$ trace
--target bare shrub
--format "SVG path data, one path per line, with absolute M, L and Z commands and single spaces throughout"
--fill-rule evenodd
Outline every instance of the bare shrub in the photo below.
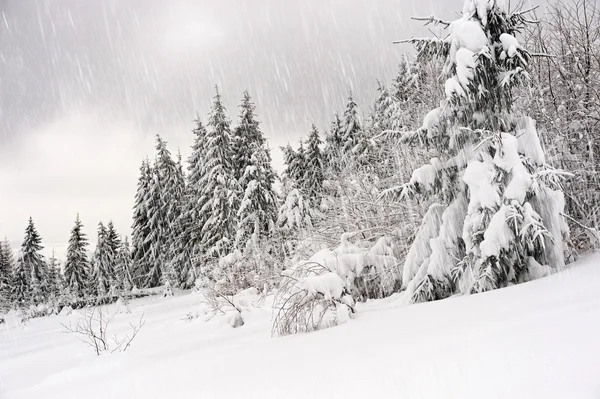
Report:
M 125 352 L 129 347 L 145 323 L 144 314 L 141 315 L 137 325 L 130 323 L 131 333 L 121 337 L 114 335 L 111 338 L 108 334 L 108 328 L 116 313 L 111 315 L 106 313 L 101 307 L 93 307 L 88 309 L 75 325 L 71 323 L 68 325 L 62 324 L 65 333 L 69 333 L 76 334 L 84 344 L 94 350 L 97 355 L 106 352 Z

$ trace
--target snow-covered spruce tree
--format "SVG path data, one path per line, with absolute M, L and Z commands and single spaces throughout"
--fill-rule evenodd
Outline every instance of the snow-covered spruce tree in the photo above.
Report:
M 283 148 L 284 154 L 285 169 L 282 175 L 285 184 L 284 188 L 287 192 L 284 191 L 285 196 L 278 212 L 277 225 L 287 246 L 287 251 L 289 255 L 294 252 L 297 242 L 300 242 L 309 236 L 309 231 L 313 229 L 320 216 L 318 208 L 312 206 L 311 201 L 306 192 L 307 183 L 307 155 L 302 139 L 297 152 L 289 145 Z
M 402 187 L 401 196 L 405 198 L 417 195 L 434 196 L 438 202 L 432 205 L 424 218 L 405 262 L 403 282 L 412 301 L 424 301 L 444 298 L 456 292 L 472 293 L 490 290 L 533 278 L 564 265 L 565 224 L 561 217 L 564 201 L 556 176 L 546 165 L 534 122 L 526 117 L 519 117 L 513 112 L 511 90 L 528 78 L 527 69 L 531 57 L 515 37 L 527 22 L 523 12 L 517 11 L 510 12 L 502 2 L 491 0 L 466 0 L 461 18 L 448 24 L 449 34 L 446 39 L 409 39 L 417 47 L 419 59 L 424 60 L 433 57 L 444 57 L 445 90 L 447 98 L 424 118 L 422 127 L 403 136 L 403 142 L 408 143 L 417 137 L 437 149 L 438 154 L 427 164 L 415 170 L 409 182 Z
M 16 298 L 19 303 L 26 303 L 30 301 L 36 304 L 41 303 L 46 299 L 48 286 L 47 281 L 47 265 L 45 260 L 41 253 L 43 248 L 41 244 L 42 240 L 34 225 L 32 218 L 30 216 L 25 233 L 24 240 L 22 244 L 15 271 Z
M 177 234 L 175 230 L 175 224 L 180 215 L 183 201 L 184 185 L 184 177 L 181 169 L 172 158 L 166 142 L 157 135 L 156 160 L 153 170 L 154 174 L 151 186 L 151 200 L 149 206 L 149 211 L 151 234 L 151 256 L 150 263 L 152 267 L 148 279 L 150 286 L 155 286 L 161 281 L 169 280 L 172 285 L 179 285 L 179 265 L 172 260 L 173 253 L 170 249 L 174 244 Z
M 206 172 L 200 181 L 201 193 L 199 204 L 201 205 L 200 212 L 207 214 L 207 218 L 202 227 L 202 244 L 207 260 L 227 254 L 231 250 L 235 236 L 235 217 L 237 209 L 237 195 L 239 190 L 234 171 L 233 164 L 232 139 L 230 129 L 230 121 L 226 114 L 226 110 L 221 100 L 221 96 L 217 90 L 209 116 L 206 140 L 206 153 L 205 164 Z
M 121 239 L 114 226 L 114 224 L 111 219 L 106 227 L 106 242 L 110 249 L 113 254 L 117 254 L 121 243 Z
M 253 150 L 249 165 L 246 166 L 244 174 L 240 179 L 240 187 L 244 187 L 244 192 L 237 215 L 238 223 L 236 238 L 236 247 L 244 249 L 252 245 L 256 247 L 261 239 L 268 237 L 273 230 L 277 214 L 277 199 L 273 188 L 274 172 L 271 166 L 268 150 L 264 144 L 252 143 Z
M 171 279 L 177 287 L 186 285 L 189 261 L 186 259 L 181 259 L 179 255 L 181 248 L 180 238 L 183 234 L 184 224 L 181 216 L 186 205 L 185 175 L 183 171 L 183 165 L 180 151 L 178 149 L 177 157 L 174 190 L 175 196 L 177 200 L 176 206 L 172 207 L 172 213 L 170 217 L 170 233 L 168 243 L 168 252 L 167 257 L 170 264 L 168 268 L 171 274 Z
M 282 179 L 284 183 L 283 191 L 284 195 L 293 189 L 300 189 L 304 186 L 305 158 L 305 152 L 302 140 L 300 142 L 298 151 L 295 151 L 291 145 L 289 144 L 284 147 L 280 147 L 283 153 L 284 163 L 285 166 L 282 175 Z
M 64 270 L 65 287 L 70 295 L 78 297 L 83 297 L 86 293 L 88 281 L 88 274 L 90 270 L 90 266 L 87 254 L 88 240 L 85 233 L 82 231 L 83 225 L 80 220 L 79 215 L 77 215 L 76 220 L 69 239 Z
M 150 196 L 150 187 L 152 180 L 152 171 L 148 160 L 146 158 L 142 163 L 136 191 L 134 209 L 132 229 L 132 243 L 133 247 L 132 256 L 132 273 L 135 286 L 143 286 L 150 271 L 149 257 L 150 247 L 150 223 L 148 213 L 149 210 L 148 203 Z
M 132 274 L 132 258 L 129 241 L 127 235 L 123 240 L 119 240 L 119 246 L 116 253 L 115 272 L 117 280 L 117 284 L 119 289 L 129 292 L 134 286 Z
M 115 266 L 115 254 L 109 241 L 108 236 L 108 231 L 102 222 L 99 222 L 98 226 L 97 241 L 96 248 L 93 257 L 93 273 L 92 286 L 93 292 L 100 297 L 110 294 L 116 283 Z
M 64 283 L 63 277 L 60 269 L 61 267 L 60 263 L 56 256 L 54 248 L 53 247 L 52 253 L 48 261 L 48 275 L 47 279 L 48 283 L 48 301 L 55 306 L 57 301 L 62 292 L 63 287 Z
M 242 102 L 239 107 L 240 111 L 238 125 L 234 128 L 232 141 L 233 149 L 233 165 L 235 177 L 238 181 L 242 178 L 246 170 L 246 167 L 250 165 L 254 149 L 254 145 L 261 147 L 266 146 L 266 141 L 264 135 L 260 129 L 259 122 L 256 118 L 255 111 L 255 106 L 252 102 L 248 92 L 244 90 Z M 246 187 L 241 187 L 242 193 Z
M 340 157 L 343 151 L 343 124 L 337 112 L 335 115 L 335 119 L 332 123 L 330 129 L 325 134 L 325 147 L 323 153 L 324 160 L 327 167 L 335 171 L 340 171 Z
M 343 122 L 343 129 L 341 138 L 342 140 L 342 157 L 348 161 L 348 158 L 352 158 L 353 149 L 359 144 L 363 135 L 362 129 L 358 114 L 357 106 L 353 99 L 352 94 L 350 94 L 344 115 Z
M 174 246 L 175 260 L 181 267 L 180 279 L 183 287 L 188 287 L 192 286 L 197 277 L 197 272 L 203 253 L 201 235 L 202 226 L 207 219 L 207 213 L 201 213 L 201 181 L 205 173 L 206 141 L 207 132 L 199 116 L 194 121 L 196 125 L 192 131 L 194 135 L 194 142 L 192 146 L 192 152 L 188 159 L 188 164 L 182 211 L 177 222 L 179 233 L 177 241 Z
M 308 139 L 304 162 L 303 191 L 314 207 L 318 207 L 323 193 L 324 167 L 323 157 L 320 147 L 322 143 L 319 136 L 319 132 L 313 123 Z
M 12 295 L 14 260 L 14 258 L 10 244 L 5 237 L 5 241 L 0 241 L 0 313 L 5 312 L 12 307 L 13 295 Z

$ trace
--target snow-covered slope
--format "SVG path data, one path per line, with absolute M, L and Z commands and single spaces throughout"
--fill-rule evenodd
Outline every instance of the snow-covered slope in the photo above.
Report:
M 261 308 L 244 315 L 248 323 L 239 329 L 230 328 L 225 319 L 182 321 L 187 312 L 197 310 L 199 296 L 185 295 L 168 299 L 146 298 L 131 304 L 132 314 L 118 314 L 113 323 L 114 332 L 125 330 L 128 322 L 137 320 L 143 311 L 148 322 L 128 352 L 97 357 L 72 335 L 62 333 L 60 323 L 78 318 L 76 314 L 32 320 L 25 327 L 10 322 L 0 326 L 0 398 L 377 398 L 597 398 L 600 394 L 600 256 L 594 256 L 580 262 L 564 272 L 536 281 L 474 296 L 457 297 L 437 302 L 400 307 L 401 298 L 394 297 L 361 306 L 358 318 L 340 326 L 314 333 L 270 339 L 270 312 Z

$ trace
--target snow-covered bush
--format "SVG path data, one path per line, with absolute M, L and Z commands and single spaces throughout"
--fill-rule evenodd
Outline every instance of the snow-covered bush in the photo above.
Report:
M 369 298 L 381 298 L 389 295 L 400 288 L 401 278 L 398 261 L 391 246 L 391 238 L 383 237 L 371 246 L 364 242 L 352 243 L 348 239 L 354 234 L 344 234 L 338 247 L 332 250 L 322 249 L 307 260 L 299 262 L 293 267 L 284 271 L 282 281 L 275 300 L 276 315 L 273 330 L 274 334 L 282 335 L 315 330 L 345 321 L 350 313 L 354 313 L 354 304 L 356 300 L 365 300 Z

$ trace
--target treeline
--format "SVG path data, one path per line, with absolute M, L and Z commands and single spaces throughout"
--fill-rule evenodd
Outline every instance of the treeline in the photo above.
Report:
M 131 289 L 162 286 L 187 288 L 206 285 L 229 294 L 250 286 L 268 290 L 277 283 L 282 270 L 326 247 L 333 248 L 347 232 L 363 244 L 385 236 L 392 238 L 396 265 L 394 290 L 411 289 L 414 301 L 436 299 L 458 292 L 490 289 L 525 279 L 537 265 L 562 264 L 598 246 L 600 222 L 600 182 L 598 174 L 600 151 L 600 64 L 597 58 L 600 11 L 592 0 L 578 0 L 568 5 L 550 7 L 545 23 L 530 25 L 523 15 L 494 6 L 481 16 L 475 12 L 466 20 L 481 39 L 476 50 L 437 40 L 413 39 L 417 52 L 415 59 L 404 58 L 391 84 L 379 84 L 376 102 L 360 112 L 351 94 L 345 108 L 321 134 L 315 125 L 299 143 L 282 147 L 286 167 L 279 178 L 272 168 L 270 151 L 248 92 L 244 94 L 234 126 L 217 90 L 207 120 L 195 119 L 193 150 L 185 165 L 180 156 L 173 157 L 164 140 L 157 136 L 155 158 L 142 161 L 135 200 L 131 246 L 115 232 L 112 224 L 99 225 L 96 251 L 88 260 L 88 244 L 78 218 L 72 231 L 63 274 L 52 259 L 47 261 L 40 255 L 41 239 L 30 220 L 21 250 L 15 258 L 5 242 L 0 248 L 0 290 L 7 306 L 37 304 L 58 296 L 74 298 L 111 296 Z M 516 220 L 528 220 L 527 228 L 500 253 L 485 257 L 479 249 L 487 233 L 489 237 L 503 224 L 489 225 L 500 209 L 509 210 Z M 479 180 L 464 178 L 470 161 L 477 161 L 498 200 L 486 208 L 471 202 Z M 500 167 L 505 152 L 503 134 L 518 131 L 517 140 L 531 140 L 537 152 L 521 148 L 511 167 Z M 506 194 L 516 167 L 524 182 L 516 204 Z M 454 212 L 456 227 L 468 219 L 468 226 L 447 234 L 451 226 L 443 212 Z M 493 48 L 493 55 L 483 59 L 479 52 Z M 440 246 L 434 251 L 429 244 L 438 237 Z M 527 113 L 537 119 L 537 127 L 526 117 Z M 383 276 L 371 276 L 373 286 Z M 551 255 L 547 248 L 561 248 Z M 281 190 L 273 188 L 279 179 Z

